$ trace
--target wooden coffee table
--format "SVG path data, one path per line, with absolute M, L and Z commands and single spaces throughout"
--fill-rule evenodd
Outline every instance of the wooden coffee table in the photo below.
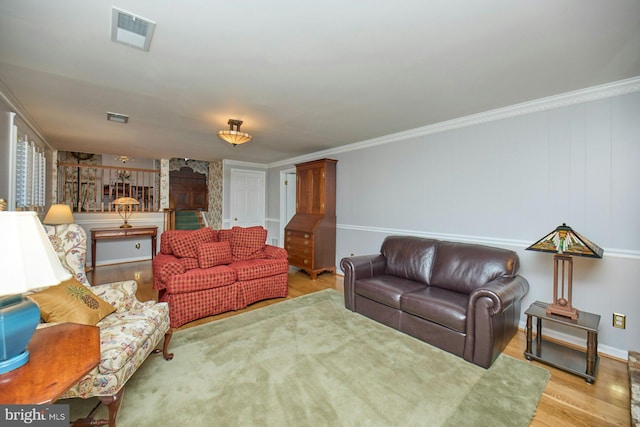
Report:
M 57 325 L 46 327 L 36 330 L 27 348 L 30 354 L 29 361 L 21 367 L 0 376 L 0 404 L 46 404 L 54 402 L 64 393 L 100 362 L 100 329 L 95 326 L 82 325 L 73 323 L 64 323 Z

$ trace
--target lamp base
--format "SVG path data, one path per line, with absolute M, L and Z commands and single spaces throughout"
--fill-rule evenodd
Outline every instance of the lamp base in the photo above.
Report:
M 559 315 L 564 317 L 568 317 L 574 320 L 578 318 L 578 311 L 577 309 L 552 303 L 547 306 L 546 312 L 548 314 L 552 314 Z
M 132 225 L 128 224 L 129 223 L 125 223 L 119 226 L 121 227 L 118 228 L 132 228 Z
M 0 375 L 10 372 L 22 366 L 28 362 L 29 358 L 29 353 L 26 348 L 40 320 L 40 312 L 38 306 L 32 301 L 20 295 L 14 295 L 0 298 Z

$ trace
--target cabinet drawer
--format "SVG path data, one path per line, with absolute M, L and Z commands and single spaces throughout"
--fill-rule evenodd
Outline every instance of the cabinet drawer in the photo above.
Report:
M 286 238 L 310 239 L 313 239 L 313 233 L 309 232 L 292 230 L 287 230 L 286 233 Z
M 285 245 L 288 247 L 289 246 L 302 249 L 303 248 L 308 248 L 313 246 L 312 242 L 314 242 L 310 239 L 305 239 L 294 237 L 286 237 L 285 241 Z
M 306 257 L 298 255 L 290 254 L 289 257 L 289 261 L 290 265 L 301 267 L 308 267 L 313 268 L 313 258 L 311 257 Z
M 294 256 L 313 258 L 313 248 L 309 246 L 301 246 L 287 243 L 285 248 L 290 256 L 296 255 Z

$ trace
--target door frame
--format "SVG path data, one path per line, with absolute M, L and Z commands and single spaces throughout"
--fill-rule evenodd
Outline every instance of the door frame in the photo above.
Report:
M 289 168 L 291 169 L 280 170 L 280 220 L 279 233 L 280 237 L 277 245 L 284 248 L 284 230 L 287 224 L 287 187 L 285 183 L 287 179 L 287 175 L 292 174 L 295 176 L 296 172 L 296 168 Z

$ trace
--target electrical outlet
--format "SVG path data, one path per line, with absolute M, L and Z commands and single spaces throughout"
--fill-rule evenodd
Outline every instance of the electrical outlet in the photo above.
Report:
M 613 313 L 613 327 L 624 329 L 626 328 L 626 315 L 617 313 Z

